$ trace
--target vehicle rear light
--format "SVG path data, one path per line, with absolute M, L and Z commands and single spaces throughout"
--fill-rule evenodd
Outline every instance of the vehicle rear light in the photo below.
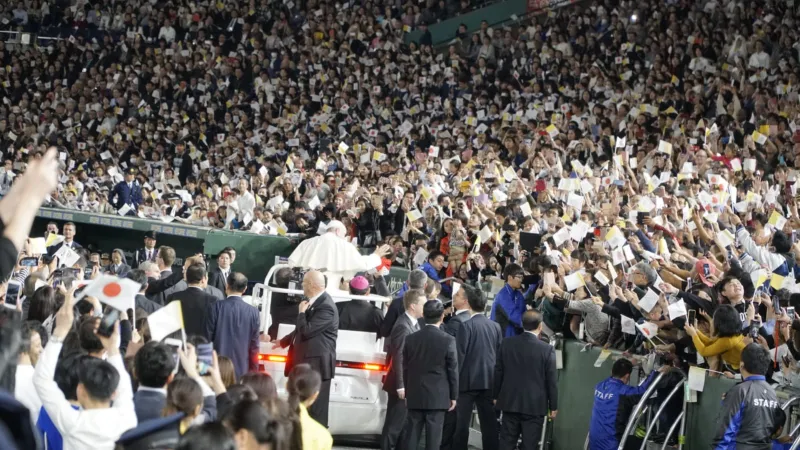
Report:
M 271 355 L 259 354 L 258 356 L 258 360 L 260 361 L 273 362 L 277 362 L 284 363 L 288 360 L 287 356 L 279 355 Z
M 386 367 L 385 365 L 370 363 L 353 362 L 343 361 L 337 361 L 336 367 L 364 370 L 375 371 L 386 371 Z

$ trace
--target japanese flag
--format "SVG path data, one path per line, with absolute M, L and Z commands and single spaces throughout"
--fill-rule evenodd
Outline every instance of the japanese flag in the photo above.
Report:
M 121 279 L 111 275 L 103 275 L 91 282 L 82 292 L 82 296 L 89 296 L 97 298 L 99 301 L 121 311 L 125 311 L 129 308 L 135 309 L 135 296 L 139 292 L 141 285 L 129 279 Z
M 658 331 L 658 325 L 648 322 L 644 322 L 643 324 L 636 324 L 636 326 L 639 330 L 648 340 L 652 340 L 653 338 L 657 337 Z

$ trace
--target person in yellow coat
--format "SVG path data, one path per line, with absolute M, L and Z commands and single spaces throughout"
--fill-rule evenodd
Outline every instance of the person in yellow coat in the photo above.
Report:
M 300 364 L 292 368 L 287 384 L 287 390 L 289 394 L 289 407 L 298 414 L 301 430 L 303 450 L 332 450 L 333 440 L 329 430 L 309 416 L 307 409 L 317 400 L 322 382 L 320 374 L 315 371 L 307 364 Z

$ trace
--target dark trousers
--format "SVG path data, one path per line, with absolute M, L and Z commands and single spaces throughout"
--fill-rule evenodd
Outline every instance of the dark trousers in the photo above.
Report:
M 435 450 L 440 448 L 442 439 L 442 432 L 446 410 L 417 410 L 409 409 L 406 421 L 405 434 L 407 442 L 406 450 L 418 450 L 421 436 L 424 428 L 425 434 L 425 450 Z
M 331 379 L 322 382 L 318 398 L 308 409 L 309 416 L 314 419 L 325 427 L 327 428 L 328 426 L 329 401 L 330 397 Z
M 498 429 L 496 415 L 491 390 L 478 390 L 472 391 L 460 392 L 456 407 L 457 415 L 457 419 L 455 433 L 453 440 L 453 449 L 465 449 L 468 447 L 469 435 L 469 428 L 472 417 L 473 406 L 477 406 L 477 409 L 482 437 L 482 448 L 485 450 L 496 450 L 498 447 Z
M 544 416 L 535 416 L 504 411 L 502 417 L 502 423 L 500 431 L 499 446 L 499 450 L 516 450 L 520 433 L 522 436 L 522 444 L 519 450 L 534 450 L 538 448 L 543 428 L 544 420 Z
M 403 433 L 406 421 L 407 411 L 405 400 L 401 400 L 395 393 L 388 393 L 388 400 L 387 409 L 381 436 L 381 450 L 393 450 L 396 448 L 404 448 L 403 444 Z
M 455 410 L 446 412 L 444 421 L 442 437 L 441 450 L 450 450 L 455 448 L 453 445 L 454 441 L 453 440 L 455 436 L 457 419 L 457 409 Z

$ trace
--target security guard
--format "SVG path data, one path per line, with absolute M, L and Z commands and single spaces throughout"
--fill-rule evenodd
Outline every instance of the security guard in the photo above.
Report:
M 780 406 L 774 390 L 766 380 L 765 376 L 772 362 L 769 352 L 757 343 L 751 343 L 742 350 L 740 369 L 743 381 L 730 389 L 725 395 L 717 421 L 715 438 L 712 445 L 714 449 L 727 450 L 758 450 L 772 448 L 771 432 L 777 428 L 776 411 Z
M 136 215 L 136 210 L 139 204 L 143 203 L 141 187 L 135 179 L 136 169 L 130 168 L 125 173 L 124 180 L 116 185 L 109 195 L 109 202 L 117 211 L 125 205 L 128 205 L 130 209 L 126 215 Z
M 515 336 L 522 333 L 522 315 L 526 311 L 525 296 L 522 290 L 522 284 L 524 277 L 524 271 L 522 267 L 516 264 L 509 264 L 504 271 L 505 285 L 497 294 L 492 306 L 490 318 L 501 325 L 505 337 Z
M 651 372 L 643 384 L 636 386 L 628 385 L 633 368 L 633 364 L 627 359 L 616 360 L 612 367 L 612 376 L 596 385 L 595 390 L 595 396 L 590 425 L 589 436 L 589 450 L 617 450 L 633 406 L 638 402 L 639 398 L 647 389 L 655 377 L 656 371 Z M 633 448 L 634 443 L 630 438 L 625 448 Z M 663 373 L 667 372 L 671 367 L 663 366 L 659 371 Z M 641 440 L 634 445 L 637 450 L 641 445 Z

